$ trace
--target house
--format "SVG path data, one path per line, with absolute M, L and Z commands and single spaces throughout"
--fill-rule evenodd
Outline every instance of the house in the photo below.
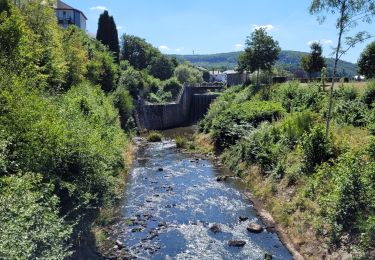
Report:
M 226 76 L 226 81 L 229 86 L 240 85 L 244 84 L 248 79 L 248 76 L 246 72 L 243 72 L 243 73 L 233 70 L 228 70 L 223 72 Z
M 227 78 L 226 74 L 225 74 L 220 71 L 212 71 L 208 72 L 210 73 L 210 82 L 221 82 L 226 83 L 227 79 Z
M 55 12 L 58 20 L 58 24 L 62 27 L 65 28 L 69 26 L 70 25 L 75 25 L 85 31 L 86 31 L 86 24 L 87 18 L 83 12 L 68 5 L 62 1 L 58 0 L 55 6 Z

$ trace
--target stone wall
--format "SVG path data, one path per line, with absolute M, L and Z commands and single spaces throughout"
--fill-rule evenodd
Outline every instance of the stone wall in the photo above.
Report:
M 219 94 L 208 94 L 206 93 L 208 89 L 216 89 L 213 87 L 184 86 L 181 92 L 177 102 L 165 104 L 152 104 L 138 105 L 136 108 L 136 116 L 138 128 L 142 130 L 144 129 L 151 130 L 160 130 L 192 125 L 199 121 L 207 113 L 209 106 L 218 95 Z

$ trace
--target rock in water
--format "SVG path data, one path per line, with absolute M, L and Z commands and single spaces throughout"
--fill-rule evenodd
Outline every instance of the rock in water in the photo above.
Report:
M 118 249 L 122 249 L 124 246 L 122 242 L 118 240 L 117 239 L 115 243 L 118 248 Z
M 243 222 L 249 219 L 247 218 L 249 217 L 241 216 L 240 216 L 239 219 L 242 223 Z
M 267 253 L 265 253 L 264 258 L 264 260 L 272 260 L 272 258 L 273 258 L 271 254 Z
M 217 233 L 221 232 L 221 229 L 219 225 L 215 224 L 211 226 L 210 230 L 214 233 L 216 234 Z
M 158 171 L 162 172 L 163 171 L 165 170 L 161 167 L 157 169 L 159 170 Z
M 261 233 L 263 231 L 263 227 L 261 225 L 254 223 L 252 223 L 248 225 L 247 230 L 252 233 Z
M 236 247 L 241 247 L 245 246 L 246 242 L 247 241 L 239 240 L 231 240 L 228 242 L 229 246 Z

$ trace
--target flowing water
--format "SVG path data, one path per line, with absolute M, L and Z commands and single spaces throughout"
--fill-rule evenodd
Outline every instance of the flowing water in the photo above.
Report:
M 251 223 L 263 224 L 257 217 L 250 201 L 246 198 L 238 181 L 231 180 L 224 182 L 219 182 L 215 179 L 224 172 L 216 167 L 209 160 L 199 159 L 191 155 L 181 153 L 177 150 L 173 141 L 165 141 L 161 143 L 145 143 L 140 141 L 139 150 L 128 181 L 122 208 L 123 221 L 119 225 L 116 238 L 124 244 L 131 254 L 140 259 L 263 259 L 266 253 L 271 254 L 274 259 L 292 259 L 290 254 L 275 234 L 264 231 L 259 234 L 249 233 L 246 228 Z M 228 240 L 241 240 L 247 243 L 242 247 L 232 247 L 228 245 Z M 215 224 L 220 226 L 222 232 L 214 233 L 209 229 Z M 239 216 L 248 217 L 246 221 L 240 221 Z

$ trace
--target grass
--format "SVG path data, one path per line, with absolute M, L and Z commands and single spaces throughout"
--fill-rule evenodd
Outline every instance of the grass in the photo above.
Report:
M 158 132 L 154 131 L 153 131 L 149 133 L 147 137 L 147 141 L 152 142 L 161 142 L 162 140 L 162 134 Z

